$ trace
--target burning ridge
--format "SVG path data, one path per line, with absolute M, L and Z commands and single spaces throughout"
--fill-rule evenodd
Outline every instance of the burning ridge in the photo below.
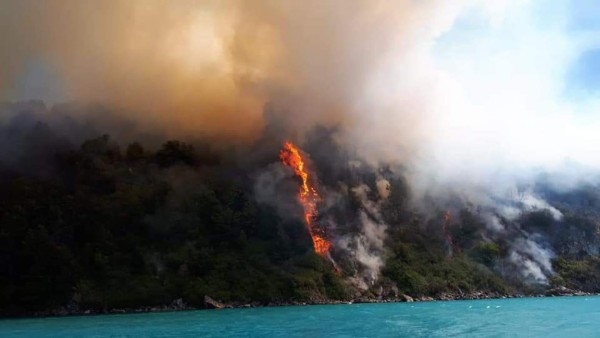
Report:
M 320 200 L 320 197 L 315 188 L 309 179 L 309 175 L 305 168 L 305 162 L 298 148 L 292 142 L 284 142 L 284 146 L 279 155 L 282 163 L 292 168 L 297 176 L 301 179 L 301 183 L 300 190 L 298 194 L 298 199 L 304 210 L 304 217 L 308 231 L 312 239 L 314 249 L 316 253 L 323 257 L 329 257 L 329 251 L 331 247 L 331 243 L 327 238 L 325 229 L 320 226 L 317 221 L 318 214 L 317 205 Z

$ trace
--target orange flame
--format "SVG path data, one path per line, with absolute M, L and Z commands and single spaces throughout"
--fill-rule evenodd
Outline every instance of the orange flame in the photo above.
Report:
M 452 215 L 451 213 L 448 209 L 444 214 L 443 230 L 446 235 L 447 245 L 448 243 L 449 250 L 448 254 L 451 255 L 456 252 L 460 252 L 460 249 L 456 246 L 452 237 L 451 233 L 448 228 L 452 220 Z
M 314 187 L 310 185 L 309 175 L 305 168 L 305 164 L 298 148 L 290 142 L 285 142 L 284 147 L 280 152 L 280 158 L 283 163 L 293 169 L 295 173 L 302 181 L 298 198 L 304 209 L 304 216 L 308 231 L 312 239 L 314 249 L 316 253 L 324 257 L 329 257 L 329 251 L 332 244 L 326 239 L 324 230 L 315 222 L 318 215 L 317 204 L 321 199 Z

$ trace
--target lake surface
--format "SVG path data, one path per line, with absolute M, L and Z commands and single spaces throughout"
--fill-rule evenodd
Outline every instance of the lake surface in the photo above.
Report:
M 464 301 L 308 306 L 190 311 L 180 312 L 130 314 L 0 320 L 0 337 L 217 337 L 408 337 L 421 336 L 432 337 L 463 336 L 484 337 L 600 337 L 600 297 L 557 297 Z

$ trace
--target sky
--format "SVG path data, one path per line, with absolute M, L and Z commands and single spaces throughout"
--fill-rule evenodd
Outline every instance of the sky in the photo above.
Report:
M 558 170 L 573 163 L 586 167 L 598 168 L 600 164 L 594 154 L 598 152 L 600 120 L 598 100 L 600 93 L 600 81 L 597 75 L 600 69 L 599 3 L 592 1 L 488 1 L 489 7 L 467 9 L 458 15 L 451 28 L 435 40 L 432 53 L 437 67 L 446 81 L 447 98 L 443 94 L 437 97 L 442 106 L 436 112 L 435 119 L 443 125 L 436 127 L 440 134 L 433 147 L 440 166 L 447 166 L 446 174 L 453 175 L 485 173 L 488 177 L 492 170 L 503 171 L 506 167 L 539 168 L 546 170 Z M 484 170 L 469 170 L 474 166 L 483 166 Z

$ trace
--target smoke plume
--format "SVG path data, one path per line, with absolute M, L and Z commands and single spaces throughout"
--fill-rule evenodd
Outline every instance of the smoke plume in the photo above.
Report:
M 385 179 L 381 178 L 377 182 L 378 192 L 377 201 L 370 200 L 368 195 L 371 191 L 368 185 L 362 184 L 356 187 L 352 188 L 352 193 L 358 198 L 361 207 L 359 213 L 360 232 L 351 238 L 343 238 L 341 241 L 341 246 L 355 255 L 357 261 L 364 266 L 364 270 L 360 279 L 368 286 L 372 285 L 377 279 L 385 261 L 385 253 L 384 242 L 386 235 L 387 224 L 384 221 L 381 215 L 381 203 L 386 199 L 389 194 L 389 184 Z

